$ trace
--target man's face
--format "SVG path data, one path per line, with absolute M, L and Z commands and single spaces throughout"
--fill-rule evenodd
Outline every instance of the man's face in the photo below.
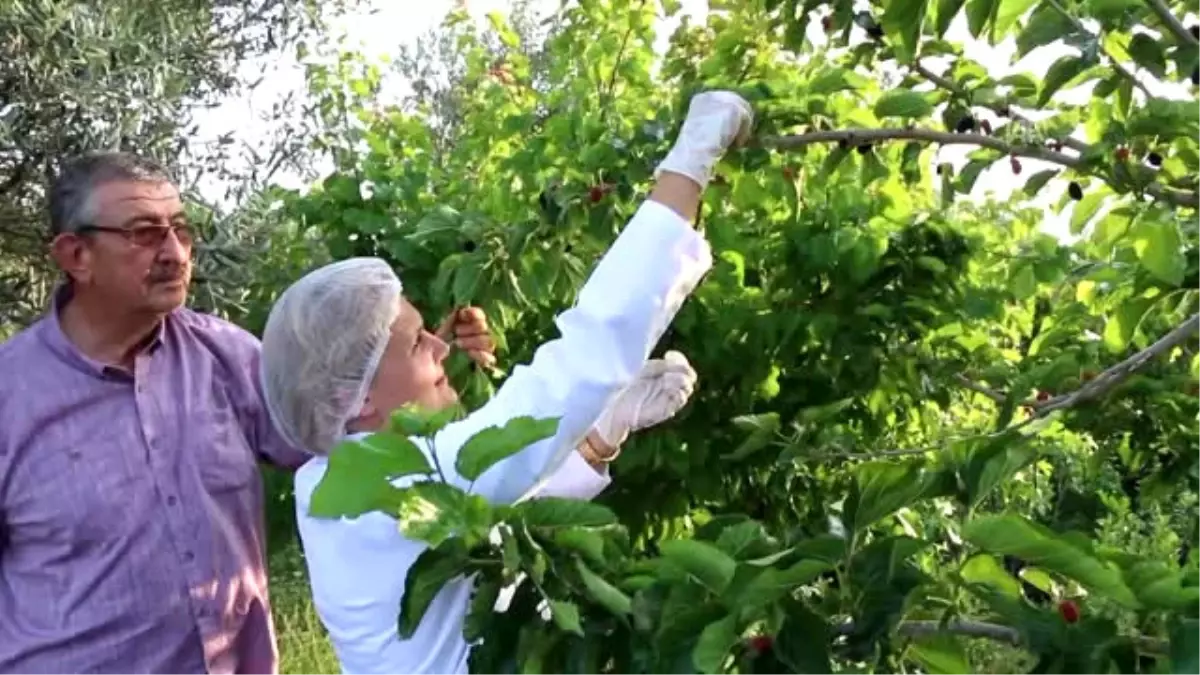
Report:
M 375 429 L 381 427 L 394 411 L 411 402 L 427 410 L 440 410 L 458 401 L 458 394 L 449 383 L 442 365 L 450 349 L 446 343 L 424 328 L 421 315 L 411 303 L 401 297 L 399 316 L 392 325 L 390 338 L 370 388 L 357 427 Z
M 191 271 L 192 236 L 177 187 L 166 182 L 113 181 L 99 185 L 91 195 L 92 220 L 79 232 L 59 235 L 54 242 L 54 255 L 60 266 L 74 278 L 77 291 L 98 299 L 120 313 L 165 314 L 181 306 L 186 300 Z

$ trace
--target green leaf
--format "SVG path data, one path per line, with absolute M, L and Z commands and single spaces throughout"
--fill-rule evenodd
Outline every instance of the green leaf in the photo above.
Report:
M 578 606 L 573 603 L 566 601 L 550 599 L 548 603 L 550 607 L 552 619 L 557 627 L 562 631 L 576 634 L 580 637 L 584 637 L 584 633 L 581 625 Z
M 924 23 L 928 4 L 927 0 L 890 0 L 880 20 L 881 25 L 888 37 L 892 39 L 892 44 L 896 51 L 896 58 L 901 63 L 910 63 L 916 54 L 918 42 Z
M 787 596 L 799 586 L 809 583 L 822 573 L 833 567 L 829 562 L 811 559 L 800 561 L 785 569 L 769 567 L 757 575 L 740 590 L 730 607 L 741 611 L 743 617 L 747 617 L 749 612 L 755 611 Z
M 936 23 L 936 34 L 938 38 L 943 37 L 963 5 L 964 0 L 938 0 L 935 19 Z
M 480 256 L 476 254 L 471 254 L 462 259 L 455 272 L 452 292 L 455 305 L 460 306 L 470 305 L 473 301 L 480 282 L 483 262 Z
M 501 616 L 494 610 L 502 587 L 500 579 L 479 576 L 476 581 L 469 608 L 464 624 L 464 638 L 469 642 L 475 642 L 488 634 L 491 622 Z
M 1174 620 L 1170 628 L 1170 650 L 1171 672 L 1179 674 L 1200 672 L 1200 620 L 1179 617 Z
M 967 4 L 966 10 L 968 21 L 968 27 L 972 37 L 979 38 L 987 24 L 994 14 L 998 6 L 999 0 L 969 0 Z
M 687 539 L 675 539 L 660 544 L 660 552 L 663 558 L 685 571 L 714 593 L 719 595 L 724 592 L 735 574 L 737 563 L 733 558 L 712 544 L 703 541 Z
M 1087 64 L 1078 56 L 1069 55 L 1061 57 L 1049 67 L 1043 80 L 1036 104 L 1037 107 L 1045 106 L 1052 96 L 1068 82 L 1085 70 Z
M 558 427 L 559 418 L 538 419 L 528 416 L 522 416 L 511 419 L 502 426 L 486 428 L 473 436 L 462 446 L 456 459 L 456 469 L 460 476 L 468 480 L 474 481 L 490 467 L 537 442 L 554 436 Z
M 756 415 L 742 415 L 731 420 L 738 429 L 749 432 L 749 436 L 736 448 L 723 457 L 730 460 L 741 460 L 769 446 L 780 427 L 780 421 L 777 413 L 765 413 Z
M 467 494 L 455 486 L 445 483 L 432 481 L 418 483 L 400 490 L 400 500 L 397 517 L 400 529 L 407 537 L 424 542 L 436 547 L 452 536 L 467 529 Z
M 1030 563 L 1075 580 L 1092 592 L 1102 595 L 1127 608 L 1136 609 L 1139 603 L 1129 588 L 1124 584 L 1120 571 L 1110 564 L 1102 562 L 1086 551 L 1042 526 L 1015 515 L 981 516 L 967 522 L 963 530 L 963 536 L 974 545 L 989 552 L 1016 556 Z
M 701 673 L 709 674 L 722 672 L 724 663 L 730 651 L 739 639 L 737 617 L 731 614 L 706 626 L 700 635 L 692 653 L 693 662 L 697 670 Z
M 1039 172 L 1031 176 L 1026 182 L 1022 190 L 1026 196 L 1031 198 L 1036 196 L 1045 185 L 1051 179 L 1060 172 L 1054 169 L 1047 169 Z
M 451 422 L 463 416 L 464 410 L 460 404 L 449 405 L 439 410 L 425 410 L 414 404 L 408 404 L 390 414 L 388 427 L 392 432 L 408 437 L 431 437 Z M 427 473 L 433 470 L 429 469 Z
M 889 91 L 879 98 L 874 107 L 874 114 L 881 118 L 893 117 L 908 118 L 918 118 L 925 117 L 933 112 L 933 106 L 922 93 L 900 89 Z
M 1017 57 L 1023 57 L 1036 48 L 1047 45 L 1064 36 L 1072 31 L 1073 26 L 1069 19 L 1056 9 L 1049 2 L 1045 2 L 1034 11 L 1016 40 L 1017 44 Z
M 579 528 L 557 530 L 554 534 L 554 542 L 560 547 L 580 553 L 591 563 L 601 567 L 605 564 L 604 545 L 604 537 L 597 531 Z
M 809 95 L 821 96 L 845 90 L 856 90 L 865 87 L 869 80 L 861 75 L 842 68 L 831 68 L 819 72 L 809 83 L 805 90 Z
M 963 644 L 952 635 L 937 635 L 929 637 L 925 637 L 911 643 L 907 652 L 922 667 L 922 671 L 931 675 L 966 675 L 976 672 L 972 667 Z
M 627 595 L 596 574 L 580 559 L 576 559 L 576 566 L 582 581 L 590 596 L 599 604 L 614 614 L 621 616 L 628 615 L 632 610 L 632 601 Z
M 1177 227 L 1173 223 L 1143 218 L 1137 225 L 1134 232 L 1134 248 L 1140 262 L 1152 275 L 1161 281 L 1172 286 L 1179 286 L 1182 282 L 1187 266 L 1187 260 L 1184 254 L 1184 246 Z
M 965 581 L 987 585 L 1006 596 L 1017 599 L 1021 596 L 1021 590 L 1019 582 L 1010 575 L 992 555 L 984 553 L 979 553 L 970 558 L 961 566 L 960 573 Z
M 1159 41 L 1144 33 L 1136 33 L 1131 40 L 1127 49 L 1131 58 L 1141 67 L 1149 71 L 1157 78 L 1163 78 L 1166 73 L 1166 61 L 1164 53 Z
M 1111 194 L 1106 190 L 1100 190 L 1086 194 L 1080 201 L 1075 204 L 1072 213 L 1069 227 L 1071 233 L 1077 235 L 1083 231 L 1087 224 L 1100 209 L 1103 204 L 1104 199 Z
M 602 527 L 615 524 L 617 520 L 615 514 L 608 508 L 600 504 L 582 500 L 558 497 L 540 497 L 517 504 L 514 509 L 529 527 L 559 528 L 568 527 Z
M 761 523 L 751 520 L 724 527 L 716 541 L 716 546 L 736 559 L 741 560 L 769 554 L 779 546 L 768 535 Z
M 372 511 L 393 512 L 400 502 L 400 491 L 388 481 L 392 478 L 431 471 L 422 453 L 405 437 L 385 432 L 373 434 L 374 441 L 346 441 L 336 446 L 329 456 L 327 470 L 314 490 L 309 506 L 309 515 L 319 518 L 356 517 Z
M 995 36 L 1003 37 L 1016 23 L 1020 17 L 1026 13 L 1036 0 L 1000 0 L 993 28 Z
M 429 548 L 422 552 L 407 573 L 404 593 L 402 598 L 398 625 L 400 637 L 404 639 L 411 638 L 419 626 L 422 619 L 433 599 L 446 583 L 464 573 L 468 567 L 466 551 L 461 540 L 455 539 L 435 548 Z
M 1105 346 L 1111 353 L 1119 353 L 1124 351 L 1133 337 L 1138 326 L 1151 304 L 1151 300 L 1139 297 L 1124 300 L 1106 319 L 1105 329 L 1102 338 Z
M 776 636 L 773 647 L 775 655 L 790 668 L 788 672 L 821 674 L 834 672 L 829 657 L 829 649 L 832 642 L 828 622 L 801 603 L 793 600 L 785 606 L 786 612 L 784 620 Z
M 865 463 L 856 468 L 854 482 L 844 508 L 846 527 L 852 531 L 858 532 L 899 509 L 914 503 L 922 497 L 926 488 L 926 476 L 922 468 L 915 463 L 896 463 L 877 461 Z

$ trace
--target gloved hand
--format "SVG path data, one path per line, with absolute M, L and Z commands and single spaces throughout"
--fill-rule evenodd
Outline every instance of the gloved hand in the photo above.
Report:
M 749 134 L 753 123 L 753 112 L 749 103 L 740 96 L 730 91 L 703 92 L 692 98 L 684 123 L 672 149 L 656 169 L 654 174 L 656 179 L 662 171 L 668 171 L 686 176 L 694 181 L 703 189 L 711 179 L 714 167 L 732 144 L 744 141 Z
M 668 351 L 662 359 L 648 360 L 635 379 L 608 407 L 594 425 L 593 430 L 605 444 L 615 449 L 628 437 L 631 432 L 659 424 L 671 418 L 686 404 L 694 390 L 697 375 L 684 355 L 676 351 Z

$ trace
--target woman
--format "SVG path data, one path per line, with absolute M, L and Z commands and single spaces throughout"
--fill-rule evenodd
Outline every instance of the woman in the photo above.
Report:
M 316 455 L 296 473 L 296 505 L 315 604 L 345 672 L 466 672 L 469 647 L 462 635 L 472 585 L 464 578 L 444 585 L 411 640 L 399 639 L 396 624 L 405 576 L 426 545 L 402 537 L 393 518 L 376 512 L 349 521 L 309 517 L 308 503 L 328 464 L 327 454 L 347 435 L 354 439 L 384 426 L 391 412 L 410 402 L 435 410 L 458 400 L 442 369 L 448 346 L 423 327 L 420 314 L 402 295 L 402 285 L 386 264 L 376 259 L 352 259 L 317 269 L 286 290 L 272 310 L 263 337 L 263 383 L 268 406 L 281 433 Z M 732 92 L 708 92 L 694 98 L 675 144 L 655 172 L 657 184 L 590 276 L 574 305 L 555 320 L 562 336 L 539 347 L 530 365 L 517 367 L 492 400 L 466 418 L 446 426 L 432 439 L 446 480 L 497 503 L 511 503 L 533 489 L 548 494 L 538 479 L 554 476 L 563 481 L 577 452 L 610 458 L 631 430 L 671 416 L 670 387 L 637 381 L 662 333 L 712 264 L 708 244 L 692 227 L 702 194 L 723 152 L 749 132 L 753 117 L 748 103 Z M 454 473 L 456 452 L 475 433 L 519 416 L 560 418 L 557 433 L 494 465 L 472 482 Z M 582 496 L 603 486 L 569 488 Z

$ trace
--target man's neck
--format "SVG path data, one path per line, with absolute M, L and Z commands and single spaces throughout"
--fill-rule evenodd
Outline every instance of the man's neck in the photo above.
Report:
M 59 321 L 65 336 L 86 356 L 101 363 L 130 369 L 136 356 L 156 330 L 162 319 L 162 315 L 117 313 L 90 298 L 74 296 L 59 311 Z

